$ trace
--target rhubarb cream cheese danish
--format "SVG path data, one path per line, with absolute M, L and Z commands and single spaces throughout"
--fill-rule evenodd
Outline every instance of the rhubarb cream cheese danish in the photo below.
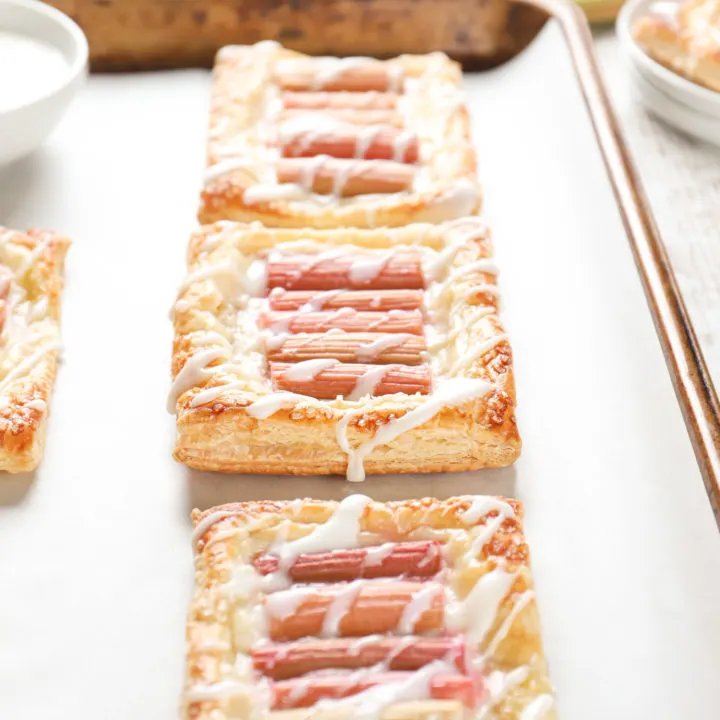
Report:
M 24 233 L 0 227 L 0 471 L 21 472 L 35 469 L 42 457 L 49 400 L 53 387 L 59 350 L 60 295 L 62 290 L 64 261 L 70 240 L 51 231 L 33 230 Z
M 441 53 L 414 56 L 406 55 L 385 61 L 359 57 L 344 58 L 312 57 L 293 52 L 269 41 L 252 46 L 227 46 L 219 52 L 215 66 L 207 161 L 199 220 L 206 223 L 224 219 L 263 222 L 266 226 L 331 228 L 345 226 L 364 227 L 397 226 L 416 221 L 437 222 L 475 213 L 480 202 L 473 149 L 470 142 L 468 114 L 460 96 L 461 69 Z
M 268 229 L 259 224 L 222 222 L 202 228 L 190 241 L 189 272 L 173 308 L 175 331 L 172 389 L 168 408 L 177 414 L 176 459 L 198 469 L 273 474 L 346 474 L 350 480 L 363 480 L 365 472 L 382 473 L 460 470 L 509 465 L 521 451 L 515 419 L 515 395 L 510 344 L 497 316 L 499 298 L 489 233 L 478 217 L 469 217 L 438 225 L 415 224 L 400 228 L 316 230 Z
M 680 3 L 664 0 L 653 3 L 648 14 L 638 20 L 633 28 L 634 37 L 640 46 L 656 61 L 695 82 L 716 91 L 720 91 L 720 0 L 686 0 Z
M 187 674 L 183 707 L 187 720 L 354 720 L 553 720 L 556 716 L 553 692 L 547 673 L 527 547 L 522 531 L 522 506 L 515 500 L 477 496 L 378 503 L 362 495 L 351 495 L 339 503 L 304 500 L 230 504 L 195 514 L 196 588 L 188 620 Z

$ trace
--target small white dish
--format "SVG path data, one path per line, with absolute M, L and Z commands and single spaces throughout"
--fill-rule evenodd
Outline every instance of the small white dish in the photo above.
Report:
M 637 43 L 632 34 L 632 27 L 637 19 L 649 13 L 651 9 L 661 5 L 671 7 L 680 3 L 670 0 L 631 0 L 623 6 L 618 17 L 616 29 L 621 48 L 632 68 L 632 81 L 644 105 L 654 114 L 683 132 L 703 140 L 720 145 L 720 93 L 701 86 L 665 67 L 650 57 Z
M 701 113 L 687 105 L 676 100 L 635 69 L 631 68 L 630 73 L 633 84 L 649 112 L 679 130 L 695 138 L 720 146 L 720 120 L 717 116 Z
M 0 166 L 30 153 L 42 143 L 59 121 L 65 110 L 84 82 L 87 74 L 88 44 L 83 32 L 72 20 L 61 12 L 37 0 L 0 0 L 0 42 L 4 43 L 0 73 L 7 74 L 0 85 Z M 15 104 L 12 94 L 8 97 L 8 87 L 22 90 Z M 24 73 L 28 78 L 28 82 L 37 82 L 37 91 L 33 92 L 33 86 L 24 87 Z M 49 68 L 43 63 L 55 62 L 52 73 L 44 72 Z M 35 47 L 35 55 L 28 54 Z M 13 65 L 15 54 L 18 61 Z

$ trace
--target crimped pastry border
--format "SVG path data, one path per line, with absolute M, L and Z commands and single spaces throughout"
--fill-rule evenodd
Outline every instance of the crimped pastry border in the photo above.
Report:
M 477 212 L 480 207 L 481 192 L 476 175 L 476 156 L 470 140 L 469 114 L 457 95 L 441 131 L 436 131 L 422 139 L 425 154 L 434 159 L 427 167 L 432 176 L 425 189 L 387 196 L 379 201 L 377 196 L 359 196 L 328 204 L 310 202 L 296 203 L 278 200 L 248 204 L 244 203 L 244 189 L 252 182 L 242 170 L 227 172 L 207 182 L 202 193 L 198 219 L 205 224 L 220 220 L 259 221 L 270 227 L 313 227 L 318 228 L 399 226 L 414 222 L 436 223 Z M 240 159 L 262 168 L 265 162 L 257 149 L 262 142 L 255 136 L 255 128 L 264 111 L 265 88 L 271 83 L 270 68 L 277 60 L 310 57 L 271 43 L 259 43 L 253 46 L 229 46 L 218 51 L 214 68 L 207 156 L 208 170 L 219 167 L 221 163 Z M 427 71 L 435 79 L 458 93 L 462 77 L 461 66 L 440 53 L 426 55 L 403 55 L 384 62 L 401 67 L 407 77 L 418 77 Z M 421 97 L 421 110 L 417 115 L 429 122 L 437 114 L 440 91 L 431 83 Z
M 28 349 L 3 330 L 3 358 L 0 388 L 7 403 L 0 411 L 0 470 L 12 473 L 34 470 L 39 463 L 43 453 L 49 405 L 57 367 L 60 315 L 60 304 L 65 256 L 70 245 L 70 239 L 53 231 L 33 229 L 24 233 L 0 227 L 0 264 L 14 272 L 10 287 L 11 300 L 23 303 L 28 300 L 33 304 L 32 316 L 27 323 L 32 332 L 40 332 L 42 340 Z M 15 312 L 21 311 L 10 303 L 8 310 L 10 322 Z M 25 370 L 21 363 L 31 361 Z M 14 370 L 16 377 L 9 376 Z
M 478 652 L 492 651 L 487 660 L 486 671 L 507 673 L 523 666 L 529 670 L 523 680 L 510 687 L 482 716 L 488 720 L 519 720 L 523 711 L 541 696 L 553 694 L 543 650 L 538 610 L 533 587 L 529 551 L 522 528 L 524 510 L 519 500 L 462 496 L 441 500 L 433 498 L 367 504 L 360 519 L 360 530 L 393 541 L 412 539 L 439 539 L 457 564 L 449 583 L 463 599 L 481 577 L 499 567 L 515 575 L 510 589 L 502 601 L 493 625 L 478 645 Z M 234 503 L 192 513 L 196 556 L 195 589 L 187 621 L 187 659 L 183 715 L 187 720 L 230 720 L 218 698 L 197 700 L 194 690 L 233 680 L 245 665 L 235 662 L 243 653 L 233 635 L 233 601 L 226 588 L 233 579 L 233 568 L 247 564 L 255 554 L 268 550 L 279 532 L 291 540 L 328 521 L 340 503 L 307 499 Z M 465 522 L 461 517 L 479 503 L 484 510 L 474 522 Z M 479 555 L 472 554 L 471 545 L 476 535 L 485 535 Z M 510 623 L 505 637 L 493 647 L 493 639 L 506 620 Z M 554 704 L 537 718 L 555 720 Z M 249 714 L 252 709 L 241 702 L 237 707 Z M 503 505 L 512 512 L 503 514 Z M 253 681 L 251 674 L 243 679 Z
M 173 406 L 177 415 L 176 459 L 194 468 L 227 472 L 308 475 L 346 473 L 349 456 L 340 447 L 336 433 L 338 421 L 350 414 L 347 437 L 351 447 L 358 447 L 386 423 L 422 405 L 422 396 L 392 395 L 361 401 L 301 399 L 261 420 L 251 416 L 247 407 L 270 393 L 268 381 L 251 377 L 246 368 L 228 366 L 222 357 L 209 364 L 221 369 L 181 392 Z M 466 316 L 480 309 L 488 313 L 460 332 L 447 351 L 461 354 L 467 349 L 489 343 L 490 347 L 467 367 L 464 376 L 493 383 L 489 394 L 454 407 L 443 407 L 432 419 L 372 451 L 365 460 L 365 470 L 371 474 L 465 470 L 509 465 L 518 457 L 521 445 L 515 418 L 515 392 L 511 348 L 498 318 L 494 275 L 479 271 L 460 276 L 449 287 L 452 302 L 458 302 L 452 319 L 461 327 Z M 235 315 L 227 282 L 203 275 L 208 268 L 238 268 L 255 252 L 302 240 L 329 246 L 351 244 L 374 248 L 416 243 L 442 248 L 457 233 L 476 232 L 454 259 L 448 272 L 493 255 L 489 233 L 476 217 L 438 225 L 419 224 L 389 229 L 290 230 L 224 222 L 202 228 L 191 237 L 188 256 L 189 275 L 174 310 L 173 378 L 199 353 L 216 350 L 219 355 L 233 355 L 236 340 Z M 207 401 L 199 402 L 209 389 L 221 387 Z M 476 286 L 480 289 L 464 300 L 462 295 Z
M 694 16 L 705 13 L 717 15 L 716 25 L 720 29 L 720 2 L 716 0 L 687 0 L 678 7 L 677 22 L 674 23 L 663 16 L 652 14 L 639 18 L 632 28 L 634 38 L 646 53 L 657 62 L 694 82 L 712 90 L 720 92 L 720 43 L 705 42 L 700 36 Z

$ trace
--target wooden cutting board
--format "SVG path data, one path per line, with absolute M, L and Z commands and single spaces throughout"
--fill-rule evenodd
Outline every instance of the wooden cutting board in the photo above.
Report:
M 536 12 L 511 6 L 506 0 L 291 0 L 287 2 L 276 0 L 50 0 L 52 4 L 75 19 L 89 37 L 92 70 L 133 70 L 176 67 L 210 66 L 217 48 L 227 44 L 247 44 L 267 39 L 274 39 L 291 48 L 311 54 L 389 56 L 405 52 L 420 53 L 442 50 L 459 59 L 479 63 L 495 63 L 513 54 L 521 44 L 534 35 L 544 18 Z

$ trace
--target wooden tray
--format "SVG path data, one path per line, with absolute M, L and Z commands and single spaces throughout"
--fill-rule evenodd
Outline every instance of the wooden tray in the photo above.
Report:
M 543 19 L 539 13 L 521 12 L 521 24 L 508 0 L 343 0 L 304 0 L 292 2 L 268 2 L 264 0 L 51 0 L 51 4 L 73 17 L 88 35 L 92 69 L 98 71 L 119 71 L 202 66 L 209 67 L 218 48 L 227 44 L 249 44 L 266 39 L 274 39 L 289 47 L 309 54 L 390 56 L 405 53 L 424 53 L 441 50 L 458 59 L 475 63 L 494 64 L 514 54 L 534 35 Z

